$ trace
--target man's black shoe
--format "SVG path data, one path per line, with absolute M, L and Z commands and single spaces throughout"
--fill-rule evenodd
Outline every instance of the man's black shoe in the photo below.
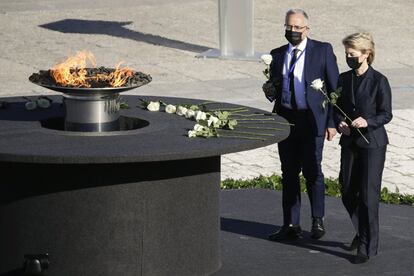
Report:
M 313 218 L 312 222 L 311 237 L 313 239 L 320 239 L 325 233 L 325 229 L 323 223 L 323 219 L 321 218 Z
M 279 241 L 284 240 L 301 238 L 302 236 L 302 230 L 300 226 L 299 225 L 293 226 L 295 225 L 283 225 L 280 230 L 276 232 L 269 235 L 268 238 L 269 240 L 274 241 Z
M 356 250 L 358 248 L 360 241 L 358 234 L 356 234 L 351 243 L 349 250 L 352 251 Z
M 359 264 L 366 263 L 369 259 L 369 257 L 360 253 L 357 253 L 353 258 L 352 263 L 355 264 Z

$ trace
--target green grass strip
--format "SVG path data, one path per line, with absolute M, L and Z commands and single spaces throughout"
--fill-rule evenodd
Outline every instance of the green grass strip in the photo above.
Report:
M 282 190 L 281 176 L 280 176 L 274 174 L 270 176 L 262 176 L 256 177 L 252 179 L 244 180 L 226 179 L 221 182 L 221 189 L 234 189 L 257 188 L 262 188 L 274 190 Z M 414 195 L 404 194 L 400 194 L 398 190 L 394 192 L 390 192 L 387 188 L 383 187 L 381 191 L 380 201 L 384 203 L 402 205 L 407 205 L 414 206 Z M 338 179 L 325 178 L 326 195 L 336 197 L 341 197 L 341 188 Z M 300 177 L 301 189 L 302 192 L 306 192 L 305 180 L 303 176 Z

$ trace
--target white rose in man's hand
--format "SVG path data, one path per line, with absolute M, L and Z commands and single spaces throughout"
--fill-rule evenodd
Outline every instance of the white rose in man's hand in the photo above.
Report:
M 314 79 L 316 80 L 312 81 L 311 86 L 313 89 L 318 90 L 322 89 L 323 88 L 324 82 L 320 79 Z
M 269 65 L 270 65 L 270 64 L 272 61 L 272 56 L 269 54 L 264 54 L 261 56 L 261 60 L 264 64 Z
M 151 111 L 159 111 L 160 107 L 160 103 L 158 102 L 150 102 L 147 107 L 148 110 Z

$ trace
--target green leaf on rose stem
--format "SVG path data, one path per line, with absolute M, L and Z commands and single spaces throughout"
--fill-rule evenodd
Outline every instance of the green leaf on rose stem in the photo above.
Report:
M 130 108 L 128 102 L 120 102 L 120 109 L 129 109 Z
M 219 120 L 227 120 L 230 115 L 230 112 L 226 111 L 215 111 L 214 114 Z
M 146 109 L 150 102 L 146 100 L 142 99 L 139 99 L 140 101 L 137 106 L 138 107 L 140 107 Z
M 197 105 L 192 105 L 188 108 L 191 110 L 195 111 L 199 110 L 199 106 Z

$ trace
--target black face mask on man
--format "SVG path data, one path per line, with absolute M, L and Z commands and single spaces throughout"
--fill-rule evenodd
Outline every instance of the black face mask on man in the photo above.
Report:
M 295 46 L 299 44 L 302 40 L 302 34 L 303 33 L 294 31 L 288 30 L 286 30 L 285 33 L 285 37 L 291 44 Z
M 350 57 L 346 56 L 346 60 L 347 64 L 351 69 L 355 70 L 359 68 L 362 64 L 362 62 L 359 62 L 359 57 Z

